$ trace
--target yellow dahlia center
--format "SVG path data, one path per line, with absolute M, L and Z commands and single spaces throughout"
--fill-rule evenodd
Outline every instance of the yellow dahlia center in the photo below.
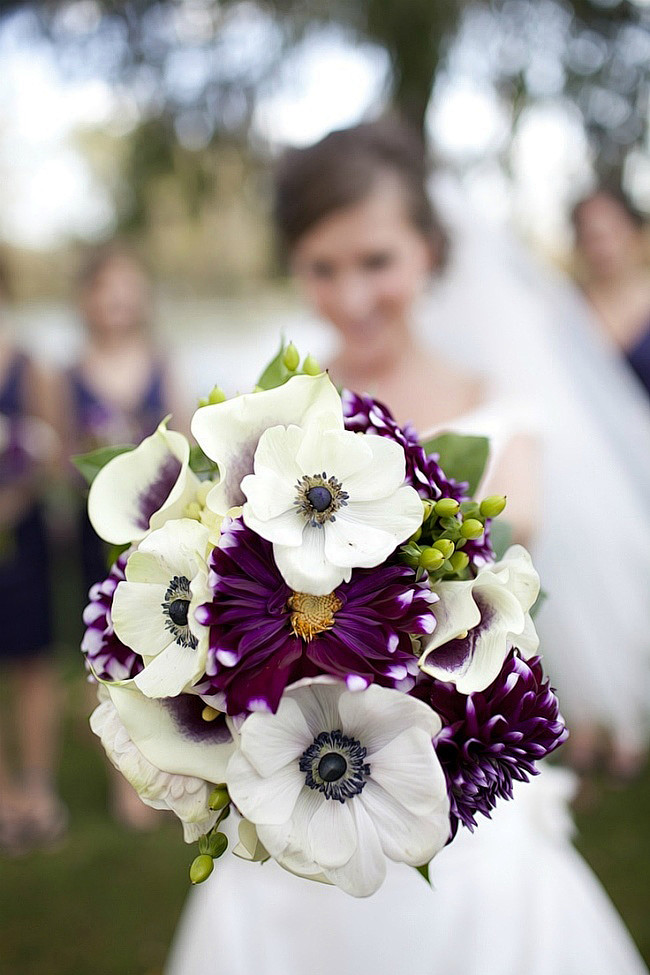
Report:
M 332 628 L 335 614 L 343 604 L 334 593 L 318 596 L 297 592 L 293 592 L 287 603 L 290 613 L 291 626 L 294 634 L 309 643 L 317 635 Z

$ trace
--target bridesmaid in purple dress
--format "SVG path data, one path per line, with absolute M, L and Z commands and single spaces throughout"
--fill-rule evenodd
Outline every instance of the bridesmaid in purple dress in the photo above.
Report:
M 116 242 L 92 251 L 81 271 L 78 281 L 78 305 L 86 331 L 86 341 L 80 357 L 68 374 L 67 395 L 69 454 L 82 453 L 104 446 L 138 443 L 152 433 L 167 413 L 173 413 L 172 426 L 184 425 L 184 411 L 178 407 L 162 357 L 156 349 L 151 330 L 152 306 L 151 282 L 143 266 L 128 249 Z M 79 511 L 81 556 L 85 595 L 90 587 L 107 575 L 108 548 L 98 537 L 87 519 L 85 500 Z M 155 824 L 155 813 L 141 802 L 123 777 L 112 776 L 112 804 L 114 816 L 123 824 L 133 829 L 145 829 Z
M 645 219 L 619 190 L 600 188 L 577 203 L 572 213 L 578 255 L 582 266 L 582 289 L 593 313 L 594 320 L 610 343 L 619 351 L 646 392 L 650 397 L 650 289 L 649 246 Z M 599 749 L 598 730 L 594 727 L 574 728 L 568 747 L 577 766 L 587 770 L 593 765 Z M 637 749 L 614 748 L 610 761 L 610 771 L 623 780 L 635 777 L 644 763 L 645 755 Z
M 67 813 L 56 792 L 55 771 L 58 736 L 59 691 L 56 668 L 52 658 L 53 639 L 47 534 L 41 504 L 42 485 L 50 480 L 57 462 L 58 445 L 51 413 L 53 378 L 13 345 L 5 329 L 1 311 L 9 290 L 6 271 L 0 262 L 0 508 L 0 678 L 9 681 L 10 690 L 0 732 L 0 850 L 11 855 L 49 844 L 59 838 L 66 829 Z M 18 746 L 18 767 L 12 770 L 1 746 L 6 722 L 10 724 Z
M 70 453 L 81 453 L 105 446 L 135 444 L 152 433 L 167 413 L 174 412 L 173 426 L 178 426 L 179 413 L 162 358 L 156 349 L 151 332 L 152 300 L 151 283 L 141 263 L 123 246 L 114 243 L 99 248 L 90 255 L 82 269 L 78 281 L 78 302 L 87 337 L 81 357 L 68 373 L 68 397 Z M 81 526 L 82 564 L 86 591 L 106 574 L 107 550 L 89 525 L 84 506 Z
M 619 191 L 600 189 L 579 202 L 574 208 L 572 218 L 576 234 L 577 249 L 584 268 L 583 290 L 597 320 L 608 337 L 620 350 L 650 397 L 650 290 L 649 245 L 644 218 Z

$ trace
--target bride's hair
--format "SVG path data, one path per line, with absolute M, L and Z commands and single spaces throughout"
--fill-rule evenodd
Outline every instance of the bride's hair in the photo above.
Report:
M 332 132 L 310 147 L 287 150 L 276 171 L 275 188 L 275 219 L 285 246 L 291 251 L 303 235 L 321 220 L 334 212 L 363 202 L 373 190 L 379 178 L 387 174 L 396 176 L 403 191 L 408 216 L 413 225 L 435 248 L 439 266 L 446 252 L 447 235 L 433 207 L 426 188 L 427 172 L 424 144 L 416 131 L 395 118 L 388 118 Z

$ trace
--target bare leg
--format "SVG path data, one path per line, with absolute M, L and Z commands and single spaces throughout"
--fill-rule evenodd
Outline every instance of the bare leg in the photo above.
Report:
M 22 661 L 14 676 L 15 721 L 21 758 L 23 791 L 28 804 L 29 823 L 36 842 L 48 842 L 59 837 L 65 829 L 67 814 L 56 792 L 55 775 L 56 762 L 58 758 L 59 720 L 62 696 L 55 666 L 44 656 Z

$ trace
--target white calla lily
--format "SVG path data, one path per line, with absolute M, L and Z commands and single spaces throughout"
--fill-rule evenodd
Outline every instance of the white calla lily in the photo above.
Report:
M 350 692 L 343 683 L 326 678 L 303 679 L 287 689 L 275 714 L 257 712 L 246 719 L 240 730 L 239 746 L 228 764 L 227 780 L 231 796 L 246 819 L 255 826 L 258 840 L 283 867 L 298 875 L 327 880 L 355 896 L 369 896 L 384 882 L 387 858 L 417 866 L 429 861 L 445 844 L 449 836 L 449 802 L 445 778 L 431 740 L 442 727 L 438 715 L 424 703 L 398 691 L 373 685 L 364 691 Z
M 120 640 L 144 658 L 146 666 L 134 679 L 139 689 L 149 697 L 172 697 L 187 689 L 201 677 L 205 669 L 209 629 L 196 621 L 195 614 L 197 607 L 212 598 L 212 592 L 208 584 L 207 558 L 211 549 L 209 529 L 193 519 L 179 519 L 168 522 L 161 528 L 148 535 L 126 562 L 126 581 L 119 582 L 114 595 L 112 609 L 113 628 Z
M 483 690 L 496 679 L 511 648 L 516 646 L 525 658 L 531 656 L 539 647 L 539 640 L 529 612 L 539 595 L 540 581 L 529 554 L 522 546 L 516 545 L 508 549 L 501 561 L 481 568 L 476 577 L 470 580 L 442 582 L 432 588 L 439 598 L 435 606 L 436 626 L 431 636 L 424 638 L 419 665 L 424 672 L 437 679 L 454 683 L 462 694 Z
M 192 844 L 215 825 L 218 814 L 209 809 L 208 803 L 213 784 L 199 777 L 162 771 L 145 757 L 132 740 L 112 700 L 104 698 L 90 717 L 91 729 L 100 739 L 110 761 L 134 788 L 144 803 L 155 809 L 170 810 L 182 821 L 185 841 Z
M 342 403 L 339 394 L 326 373 L 316 376 L 295 376 L 278 388 L 239 396 L 219 404 L 202 407 L 195 413 L 191 425 L 192 433 L 206 455 L 219 465 L 220 481 L 207 498 L 208 506 L 218 514 L 225 515 L 232 506 L 241 505 L 245 500 L 240 487 L 243 478 L 253 471 L 253 460 L 260 437 L 268 428 L 277 425 L 302 424 L 312 417 L 325 412 L 336 416 L 339 429 L 343 429 Z
M 254 473 L 243 478 L 242 489 L 248 500 L 243 508 L 243 518 L 248 527 L 273 543 L 275 561 L 285 581 L 294 591 L 317 595 L 329 595 L 340 583 L 349 581 L 353 568 L 369 568 L 380 564 L 419 527 L 422 521 L 422 503 L 416 491 L 405 483 L 405 454 L 400 444 L 386 438 L 353 433 L 340 429 L 336 415 L 323 413 L 305 426 L 275 426 L 261 436 L 254 460 Z
M 98 536 L 112 544 L 119 545 L 138 541 L 170 519 L 181 517 L 186 507 L 194 498 L 200 482 L 189 466 L 190 446 L 183 434 L 167 430 L 165 419 L 152 435 L 144 439 L 138 447 L 113 458 L 99 471 L 90 488 L 88 503 L 89 518 Z
M 161 771 L 176 775 L 193 776 L 214 784 L 225 782 L 227 764 L 234 751 L 232 736 L 223 715 L 215 717 L 212 709 L 205 718 L 205 704 L 197 694 L 182 694 L 172 698 L 160 699 L 149 698 L 140 692 L 133 680 L 120 684 L 112 683 L 104 685 L 131 740 L 148 762 Z

